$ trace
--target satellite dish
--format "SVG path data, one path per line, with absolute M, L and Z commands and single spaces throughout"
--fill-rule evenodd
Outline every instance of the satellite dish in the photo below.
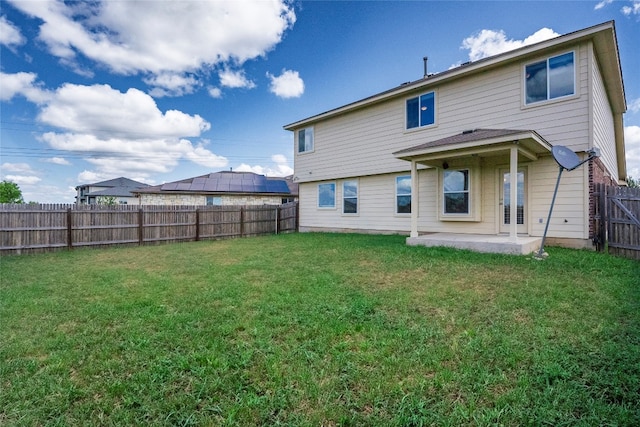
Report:
M 554 205 L 562 173 L 564 169 L 571 171 L 583 164 L 591 160 L 600 156 L 600 152 L 599 148 L 595 147 L 588 151 L 588 158 L 584 160 L 580 160 L 576 153 L 567 147 L 558 145 L 552 147 L 552 154 L 555 160 L 560 167 L 553 196 L 551 203 L 547 220 L 540 248 L 536 256 L 537 259 L 544 259 L 544 245 Z
M 577 155 L 577 154 L 567 147 L 557 145 L 552 147 L 552 154 L 555 160 L 561 167 L 570 171 L 576 168 L 583 163 Z

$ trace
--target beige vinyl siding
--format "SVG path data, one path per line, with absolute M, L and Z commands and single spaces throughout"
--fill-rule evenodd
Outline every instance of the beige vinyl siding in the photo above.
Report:
M 330 230 L 335 231 L 364 231 L 408 233 L 410 229 L 410 216 L 395 214 L 395 177 L 400 174 L 385 174 L 358 178 L 358 214 L 346 215 L 342 213 L 342 180 L 328 181 L 336 183 L 336 208 L 330 209 L 317 207 L 317 182 L 302 183 L 299 188 L 300 210 L 300 231 Z M 419 171 L 419 209 L 418 228 L 421 233 L 438 232 L 487 234 L 499 234 L 500 208 L 498 201 L 501 182 L 500 169 L 508 169 L 508 164 L 494 159 L 488 159 L 480 167 L 480 183 L 473 184 L 473 197 L 480 197 L 481 221 L 439 221 L 438 214 L 442 208 L 439 169 L 431 168 Z M 583 188 L 586 168 L 582 167 L 570 172 L 564 171 L 561 181 L 548 233 L 549 237 L 584 239 L 588 238 L 582 207 L 587 201 Z M 548 156 L 538 161 L 522 163 L 521 167 L 526 170 L 528 203 L 526 216 L 528 233 L 533 236 L 542 236 L 545 226 L 558 173 L 558 165 Z
M 300 182 L 398 172 L 407 169 L 407 163 L 394 158 L 392 152 L 456 134 L 468 129 L 481 128 L 501 128 L 535 130 L 552 144 L 566 145 L 576 151 L 589 149 L 589 114 L 588 85 L 589 75 L 587 45 L 575 49 L 577 74 L 576 96 L 527 106 L 523 103 L 524 65 L 568 50 L 553 52 L 539 58 L 518 62 L 478 75 L 423 89 L 367 108 L 354 111 L 314 124 L 315 152 L 295 155 L 295 170 Z M 406 99 L 432 90 L 436 90 L 436 126 L 405 131 L 405 103 Z
M 336 208 L 317 208 L 317 195 L 319 182 L 304 183 L 299 186 L 300 214 L 300 230 L 304 231 L 320 229 L 329 230 L 351 230 L 395 232 L 408 234 L 410 227 L 410 215 L 395 213 L 396 194 L 395 179 L 400 174 L 387 174 L 375 176 L 363 177 L 358 179 L 358 214 L 342 214 L 342 184 L 344 180 L 328 181 L 336 184 Z M 408 170 L 403 174 L 410 174 Z
M 594 60 L 592 64 L 592 82 L 593 104 L 593 146 L 600 148 L 601 152 L 600 160 L 602 161 L 614 180 L 618 181 L 617 155 L 616 157 L 614 120 L 612 110 L 608 99 L 600 71 L 597 62 Z
M 582 239 L 588 238 L 588 228 L 585 223 L 584 213 L 584 206 L 587 201 L 584 185 L 585 174 L 589 173 L 585 165 L 569 172 L 565 170 L 562 175 L 548 233 L 549 236 L 558 237 Z M 529 234 L 533 236 L 542 236 L 544 231 L 553 195 L 553 191 L 558 177 L 559 167 L 550 156 L 539 161 L 531 163 L 529 167 L 529 212 L 531 212 Z

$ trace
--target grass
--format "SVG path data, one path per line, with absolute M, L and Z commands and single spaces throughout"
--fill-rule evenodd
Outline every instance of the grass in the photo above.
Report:
M 88 250 L 3 258 L 0 262 L 0 425 L 266 425 L 327 426 L 340 425 L 435 426 L 486 425 L 595 425 L 640 425 L 640 266 L 638 262 L 585 251 L 550 248 L 548 260 L 432 248 L 406 247 L 403 237 L 330 234 L 291 234 L 256 238 L 147 247 Z

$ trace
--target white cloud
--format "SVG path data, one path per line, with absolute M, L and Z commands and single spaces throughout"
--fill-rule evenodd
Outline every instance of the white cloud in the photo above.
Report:
M 55 149 L 72 152 L 83 157 L 97 168 L 96 174 L 128 175 L 170 171 L 181 161 L 188 161 L 211 168 L 227 166 L 227 158 L 215 154 L 206 148 L 206 141 L 200 141 L 195 145 L 184 137 L 198 137 L 210 128 L 210 124 L 198 115 L 191 115 L 175 110 L 160 111 L 154 99 L 140 90 L 130 89 L 124 93 L 105 85 L 89 86 L 66 84 L 54 91 L 47 92 L 38 90 L 34 74 L 22 73 L 18 75 L 3 74 L 0 88 L 11 97 L 21 94 L 37 103 L 40 109 L 38 121 L 59 129 L 64 132 L 46 132 L 39 138 Z M 61 158 L 53 161 L 63 165 L 65 160 Z
M 272 161 L 278 164 L 287 164 L 287 157 L 281 154 L 273 154 L 271 158 Z
M 218 99 L 222 97 L 222 94 L 221 89 L 220 89 L 216 87 L 209 87 L 208 90 L 209 95 L 213 98 L 214 98 Z
M 611 3 L 612 3 L 613 0 L 603 0 L 596 4 L 596 5 L 594 8 L 594 10 L 598 10 L 603 8 L 607 5 Z
M 26 185 L 32 185 L 38 183 L 42 179 L 36 176 L 13 175 L 7 175 L 3 178 L 9 181 L 13 182 L 19 186 Z
M 55 164 L 60 165 L 70 165 L 71 163 L 65 159 L 60 157 L 54 157 L 43 160 L 46 162 Z
M 117 74 L 135 74 L 140 73 L 158 76 L 168 72 L 176 74 L 193 73 L 209 69 L 217 64 L 231 63 L 240 66 L 246 61 L 264 56 L 282 40 L 284 33 L 294 25 L 296 18 L 291 1 L 283 0 L 246 0 L 242 1 L 222 0 L 169 2 L 165 1 L 100 1 L 90 2 L 32 1 L 10 0 L 17 9 L 42 21 L 39 30 L 39 38 L 47 47 L 50 53 L 60 58 L 62 63 L 74 68 L 79 55 L 104 65 Z M 154 82 L 162 85 L 167 80 L 159 79 Z
M 640 16 L 640 1 L 636 0 L 633 0 L 631 6 L 623 6 L 621 10 L 622 13 L 627 16 L 635 15 Z
M 154 88 L 150 91 L 150 95 L 155 97 L 174 96 L 180 96 L 193 93 L 199 85 L 198 81 L 194 76 L 166 72 L 143 79 L 146 83 Z
M 624 130 L 627 172 L 628 175 L 633 177 L 636 179 L 640 179 L 640 126 L 625 126 Z
M 304 92 L 304 81 L 299 77 L 299 73 L 296 71 L 288 70 L 284 70 L 280 76 L 274 76 L 267 72 L 267 76 L 271 81 L 269 90 L 277 96 L 283 98 L 295 98 L 300 97 Z
M 10 172 L 24 174 L 30 174 L 34 172 L 30 165 L 26 163 L 2 163 L 1 168 L 2 172 Z
M 256 87 L 255 83 L 247 79 L 245 75 L 244 71 L 240 70 L 235 71 L 227 69 L 223 69 L 225 70 L 219 72 L 220 83 L 223 87 L 236 88 L 242 88 L 251 89 Z
M 530 36 L 527 37 L 523 40 L 507 40 L 506 34 L 501 30 L 497 31 L 484 29 L 477 33 L 463 40 L 461 48 L 469 51 L 469 60 L 474 61 L 532 44 L 559 36 L 559 34 L 548 28 L 542 28 Z
M 7 20 L 5 16 L 0 16 L 0 44 L 4 45 L 13 50 L 16 47 L 21 45 L 25 43 L 25 39 L 20 32 L 19 28 L 14 25 L 9 21 Z
M 255 173 L 273 177 L 285 177 L 293 174 L 293 169 L 288 165 L 286 157 L 281 154 L 276 154 L 271 157 L 271 159 L 276 165 L 266 166 L 255 165 L 253 166 L 243 163 L 234 169 L 235 171 L 242 172 L 253 172 Z
M 210 128 L 210 124 L 198 115 L 191 116 L 176 110 L 168 110 L 163 114 L 158 108 L 153 98 L 140 90 L 130 88 L 125 94 L 106 85 L 97 85 L 89 86 L 66 84 L 55 91 L 50 100 L 43 106 L 38 117 L 41 122 L 76 133 L 84 133 L 105 137 L 116 137 L 134 139 L 159 137 L 170 138 L 185 136 L 197 136 Z
M 640 112 L 640 98 L 636 98 L 629 103 L 627 107 L 628 107 L 628 111 L 633 112 L 631 113 L 636 113 Z
M 21 72 L 13 74 L 7 74 L 0 71 L 0 101 L 7 101 L 18 95 L 22 95 L 32 102 L 39 103 L 43 101 L 48 97 L 48 93 L 37 86 L 35 82 L 37 75 L 33 73 Z

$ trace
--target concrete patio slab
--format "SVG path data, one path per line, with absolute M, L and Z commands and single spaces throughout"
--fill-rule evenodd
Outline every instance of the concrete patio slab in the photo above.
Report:
M 526 255 L 539 250 L 542 241 L 542 237 L 518 236 L 516 240 L 506 235 L 488 235 L 466 234 L 444 233 L 434 233 L 413 237 L 408 237 L 406 241 L 406 245 L 432 247 L 439 246 L 450 247 L 458 249 L 466 249 L 479 252 L 508 254 L 519 255 Z

